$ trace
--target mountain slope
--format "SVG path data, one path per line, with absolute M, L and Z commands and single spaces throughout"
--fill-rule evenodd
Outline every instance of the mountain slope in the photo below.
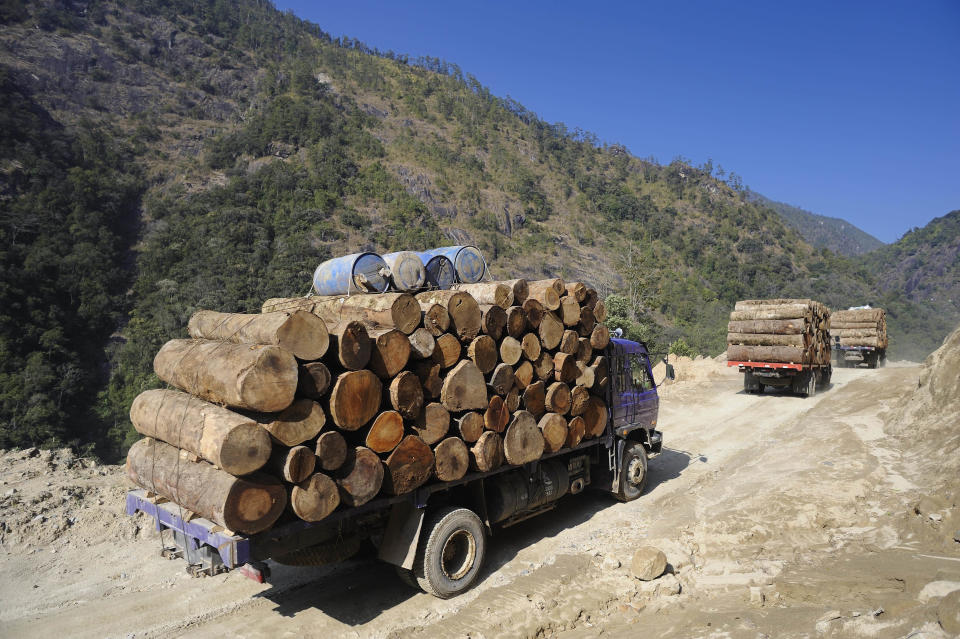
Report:
M 841 255 L 852 257 L 864 254 L 884 246 L 883 242 L 848 222 L 842 219 L 819 215 L 785 203 L 772 200 L 758 193 L 750 191 L 748 196 L 751 201 L 755 201 L 774 210 L 795 230 L 808 242 L 816 248 L 824 248 Z
M 877 295 L 868 267 L 808 244 L 772 210 L 746 198 L 739 186 L 714 179 L 709 170 L 677 162 L 663 166 L 633 157 L 618 145 L 599 145 L 592 136 L 546 123 L 517 103 L 494 96 L 475 78 L 445 61 L 383 54 L 353 40 L 334 40 L 320 29 L 259 1 L 149 0 L 139 3 L 4 5 L 0 63 L 11 87 L 75 142 L 76 152 L 63 160 L 63 172 L 99 166 L 106 186 L 90 207 L 114 212 L 120 227 L 91 217 L 85 229 L 108 245 L 104 264 L 72 271 L 81 282 L 53 280 L 52 292 L 101 320 L 92 332 L 57 342 L 22 340 L 16 330 L 52 304 L 45 300 L 26 310 L 11 304 L 0 307 L 3 348 L 58 368 L 57 352 L 84 365 L 85 386 L 64 377 L 54 384 L 20 387 L 19 363 L 3 369 L 0 388 L 0 446 L 25 445 L 42 439 L 98 443 L 102 455 L 117 456 L 131 433 L 126 413 L 135 394 L 158 383 L 150 364 L 162 342 L 185 334 L 186 321 L 197 308 L 257 312 L 265 297 L 306 294 L 314 266 L 328 257 L 357 251 L 420 248 L 448 242 L 476 243 L 486 254 L 496 276 L 539 278 L 549 274 L 592 282 L 603 294 L 622 293 L 616 321 L 661 352 L 680 336 L 697 352 L 716 354 L 724 349 L 727 313 L 736 299 L 752 297 L 811 296 L 839 308 Z M 26 274 L 41 258 L 46 232 L 71 230 L 62 218 L 41 218 L 27 237 L 13 219 L 0 219 L 0 241 L 17 234 L 18 253 L 3 263 L 6 270 Z M 26 210 L 44 211 L 44 191 L 5 188 L 4 196 Z M 64 386 L 88 419 L 79 430 L 62 407 Z M 47 413 L 33 411 L 33 402 L 61 407 L 56 427 L 42 435 Z M 72 314 L 48 313 L 43 334 L 63 330 Z M 14 144 L 3 175 L 16 176 L 23 146 Z M 110 292 L 85 304 L 73 294 L 86 286 Z M 41 187 L 63 183 L 61 173 L 35 177 Z M 903 315 L 917 314 L 912 300 L 903 301 Z

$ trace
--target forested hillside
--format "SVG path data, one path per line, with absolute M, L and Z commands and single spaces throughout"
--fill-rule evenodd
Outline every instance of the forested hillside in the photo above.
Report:
M 0 6 L 3 142 L 0 152 L 0 246 L 4 275 L 0 290 L 0 446 L 63 443 L 94 445 L 100 454 L 116 458 L 130 433 L 127 411 L 134 395 L 158 384 L 150 363 L 164 341 L 182 335 L 194 310 L 257 311 L 265 297 L 307 294 L 314 266 L 327 257 L 361 250 L 416 249 L 449 242 L 478 244 L 499 276 L 582 278 L 612 297 L 615 322 L 663 353 L 668 347 L 715 355 L 724 349 L 727 315 L 735 299 L 753 297 L 813 296 L 836 308 L 877 298 L 875 267 L 809 245 L 770 208 L 748 199 L 738 179 L 719 180 L 711 168 L 678 160 L 664 166 L 632 156 L 621 145 L 601 143 L 591 134 L 544 122 L 519 104 L 492 95 L 478 80 L 450 63 L 376 51 L 357 41 L 333 39 L 319 28 L 256 0 L 149 0 L 141 2 L 8 2 Z M 912 300 L 901 300 L 890 318 L 895 357 L 923 355 L 896 347 L 922 343 L 904 330 L 920 330 L 912 319 L 923 315 Z M 892 287 L 880 299 L 898 297 Z

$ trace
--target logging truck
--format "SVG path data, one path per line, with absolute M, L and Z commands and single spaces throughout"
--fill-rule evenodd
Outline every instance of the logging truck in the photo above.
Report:
M 127 514 L 144 513 L 152 519 L 165 544 L 164 557 L 186 560 L 191 575 L 212 575 L 234 569 L 263 584 L 270 576 L 269 560 L 291 565 L 323 565 L 351 558 L 365 545 L 375 550 L 379 559 L 394 565 L 402 580 L 439 598 L 453 597 L 469 588 L 481 572 L 489 538 L 497 531 L 554 508 L 588 488 L 608 493 L 625 503 L 641 496 L 647 479 L 648 458 L 661 452 L 662 436 L 657 427 L 659 400 L 646 345 L 613 337 L 603 352 L 609 360 L 609 377 L 602 402 L 606 424 L 601 435 L 522 464 L 505 464 L 487 472 L 469 472 L 456 480 L 422 484 L 410 493 L 381 496 L 356 506 L 341 508 L 318 522 L 294 520 L 255 534 L 239 534 L 188 512 L 176 504 L 139 488 L 126 494 Z M 772 378 L 784 378 L 792 369 L 771 369 Z

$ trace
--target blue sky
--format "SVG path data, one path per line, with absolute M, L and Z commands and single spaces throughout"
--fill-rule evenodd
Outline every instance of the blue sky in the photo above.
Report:
M 960 206 L 960 2 L 949 0 L 909 2 L 723 2 L 692 0 L 685 2 L 487 2 L 479 3 L 429 2 L 403 3 L 353 0 L 339 3 L 277 2 L 278 9 L 289 9 L 334 35 L 355 37 L 378 49 L 443 58 L 473 74 L 497 95 L 512 97 L 544 119 L 595 132 L 602 141 L 623 143 L 636 155 L 668 162 L 680 155 L 698 164 L 708 160 L 740 175 L 747 186 L 765 195 L 827 216 L 842 217 L 887 242 Z

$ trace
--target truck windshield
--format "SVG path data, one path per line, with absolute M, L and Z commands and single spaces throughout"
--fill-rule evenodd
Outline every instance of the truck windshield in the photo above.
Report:
M 652 390 L 654 385 L 649 372 L 649 366 L 647 356 L 641 353 L 635 353 L 630 356 L 631 375 L 634 387 L 638 389 L 642 392 Z

